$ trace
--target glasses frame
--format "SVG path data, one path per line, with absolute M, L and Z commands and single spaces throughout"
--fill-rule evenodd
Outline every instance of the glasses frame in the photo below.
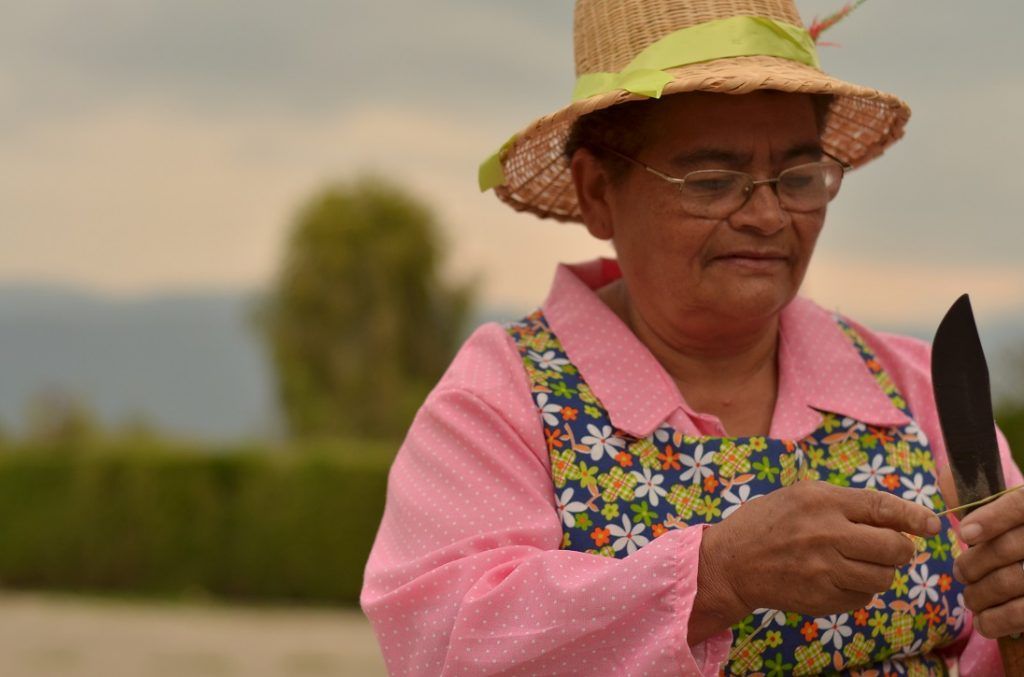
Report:
M 668 182 L 678 186 L 682 186 L 695 175 L 707 172 L 725 172 L 745 176 L 748 180 L 744 199 L 737 207 L 727 214 L 716 218 L 725 218 L 745 207 L 758 185 L 772 185 L 776 198 L 780 199 L 777 188 L 773 184 L 777 185 L 783 176 L 788 172 L 811 165 L 820 165 L 824 163 L 835 163 L 841 170 L 839 181 L 840 186 L 846 173 L 854 168 L 851 164 L 846 163 L 823 150 L 821 152 L 827 159 L 804 163 L 782 170 L 775 178 L 757 179 L 751 174 L 737 170 L 723 169 L 704 169 L 691 171 L 682 177 L 675 177 L 664 173 L 652 167 L 641 161 L 614 149 L 602 145 L 594 144 L 597 148 L 635 164 L 641 167 L 650 173 Z M 834 194 L 825 204 L 835 198 Z

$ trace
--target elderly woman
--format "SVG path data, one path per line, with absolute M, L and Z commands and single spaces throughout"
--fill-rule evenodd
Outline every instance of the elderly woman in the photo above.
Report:
M 797 296 L 827 211 L 848 170 L 873 158 L 901 136 L 910 111 L 898 98 L 831 78 L 819 70 L 810 37 L 789 0 L 578 0 L 576 22 L 577 89 L 574 104 L 529 126 L 482 169 L 481 180 L 515 208 L 558 219 L 582 221 L 592 236 L 613 242 L 617 258 L 559 267 L 543 307 L 518 323 L 485 325 L 474 333 L 424 404 L 391 470 L 386 511 L 367 569 L 362 604 L 377 633 L 388 668 L 395 674 L 813 674 L 828 671 L 874 674 L 997 674 L 1001 667 L 993 638 L 1024 629 L 1023 502 L 1012 493 L 976 512 L 957 530 L 940 511 L 953 501 L 928 370 L 929 348 L 914 339 L 877 333 Z M 1000 437 L 1008 485 L 1022 480 Z

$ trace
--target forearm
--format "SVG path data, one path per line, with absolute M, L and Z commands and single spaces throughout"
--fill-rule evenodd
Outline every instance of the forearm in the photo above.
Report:
M 488 674 L 507 671 L 540 674 L 560 674 L 591 665 L 597 671 L 618 674 L 696 674 L 715 671 L 727 652 L 730 635 L 721 635 L 696 659 L 690 648 L 701 644 L 688 636 L 688 622 L 695 595 L 696 577 L 692 575 L 700 540 L 700 527 L 670 531 L 627 558 L 617 559 L 564 550 L 541 550 L 525 545 L 494 547 L 493 536 L 477 538 L 440 550 L 435 559 L 443 565 L 427 569 L 408 582 L 398 585 L 394 573 L 370 560 L 362 605 L 381 639 L 382 651 L 393 674 Z M 457 551 L 464 556 L 453 560 Z

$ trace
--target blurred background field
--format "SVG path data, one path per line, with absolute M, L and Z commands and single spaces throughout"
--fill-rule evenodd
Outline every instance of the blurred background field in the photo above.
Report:
M 476 190 L 476 165 L 526 122 L 563 104 L 572 88 L 571 1 L 529 0 L 505 3 L 480 0 L 303 2 L 170 0 L 20 3 L 0 0 L 0 436 L 0 675 L 375 674 L 383 670 L 369 626 L 356 609 L 363 568 L 383 509 L 387 470 L 414 412 L 465 336 L 483 321 L 516 318 L 542 301 L 556 263 L 612 253 L 580 228 L 520 216 Z M 980 7 L 941 0 L 924 12 L 908 3 L 868 2 L 834 34 L 841 48 L 821 48 L 826 71 L 897 93 L 915 108 L 906 139 L 846 182 L 829 218 L 803 291 L 875 328 L 930 338 L 945 308 L 962 291 L 972 292 L 999 402 L 997 418 L 1021 461 L 1024 457 L 1024 272 L 1016 204 L 1017 159 L 1024 151 L 1017 113 L 1024 102 L 1016 33 L 1024 8 L 1002 0 Z M 805 20 L 837 9 L 832 0 L 800 0 Z
M 374 677 L 386 674 L 370 628 L 357 610 L 345 609 L 262 608 L 190 603 L 175 603 L 46 594 L 0 593 L 0 652 L 3 675 L 19 676 L 134 677 L 145 675 L 173 677 L 267 677 L 285 675 L 312 677 L 347 675 Z

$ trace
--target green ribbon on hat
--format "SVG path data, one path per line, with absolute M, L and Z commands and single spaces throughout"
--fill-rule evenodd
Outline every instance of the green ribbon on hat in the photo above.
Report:
M 518 134 L 514 134 L 502 145 L 500 149 L 481 164 L 478 173 L 478 181 L 481 193 L 505 183 L 505 177 L 502 165 L 502 159 L 504 154 L 518 138 Z
M 775 56 L 820 68 L 814 42 L 807 30 L 801 27 L 763 17 L 749 16 L 736 16 L 699 24 L 669 34 L 640 52 L 623 70 L 616 73 L 592 73 L 579 76 L 573 94 L 573 102 L 619 90 L 624 90 L 637 95 L 655 98 L 660 97 L 664 87 L 675 78 L 664 70 L 691 64 L 719 59 L 746 56 Z
M 675 79 L 665 70 L 692 64 L 719 59 L 746 56 L 775 56 L 820 69 L 814 41 L 805 28 L 758 16 L 735 16 L 699 24 L 670 33 L 640 52 L 622 71 L 584 74 L 578 78 L 572 96 L 573 102 L 616 91 L 623 91 L 650 98 L 660 98 L 665 86 Z M 517 136 L 513 136 L 493 155 L 481 164 L 478 178 L 481 192 L 506 183 L 501 160 Z

